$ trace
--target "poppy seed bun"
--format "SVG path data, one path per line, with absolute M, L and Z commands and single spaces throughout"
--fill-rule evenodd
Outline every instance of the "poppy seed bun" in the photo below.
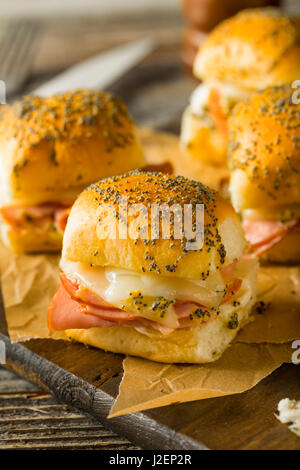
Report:
M 81 193 L 72 208 L 68 221 L 64 237 L 62 258 L 71 261 L 79 261 L 97 266 L 109 266 L 128 269 L 140 272 L 151 272 L 167 276 L 183 277 L 193 279 L 201 279 L 211 271 L 230 263 L 241 256 L 245 245 L 245 241 L 239 219 L 230 203 L 221 197 L 217 192 L 198 182 L 181 177 L 167 176 L 160 173 L 151 173 L 135 171 L 125 175 L 109 178 L 92 185 Z M 127 197 L 128 207 L 133 204 L 142 204 L 148 209 L 153 204 L 161 205 L 165 203 L 172 205 L 177 204 L 182 208 L 187 204 L 204 204 L 204 214 L 205 234 L 203 248 L 199 250 L 186 250 L 185 240 L 160 238 L 152 240 L 130 237 L 119 239 L 119 232 L 114 240 L 106 235 L 113 230 L 121 197 Z M 117 211 L 111 211 L 111 216 L 103 221 L 103 208 L 107 204 Z M 136 219 L 128 214 L 127 226 Z M 146 229 L 151 226 L 146 221 Z M 173 227 L 171 224 L 171 235 Z
M 279 206 L 285 207 L 300 206 L 300 123 L 299 119 L 300 105 L 292 103 L 292 96 L 293 90 L 288 86 L 270 88 L 252 95 L 249 101 L 238 104 L 229 120 L 229 125 L 231 141 L 229 153 L 229 162 L 231 175 L 230 186 L 231 200 L 236 210 L 241 213 L 247 209 L 263 209 L 275 215 L 275 208 Z
M 212 307 L 212 314 L 204 321 L 192 323 L 188 327 L 176 328 L 166 334 L 136 325 L 127 324 L 83 329 L 66 329 L 67 337 L 112 352 L 134 355 L 156 361 L 170 363 L 182 362 L 197 363 L 211 362 L 219 358 L 242 327 L 250 321 L 251 310 L 256 298 L 257 261 L 242 259 L 245 241 L 239 219 L 230 203 L 213 190 L 197 182 L 181 177 L 168 176 L 158 173 L 136 171 L 125 175 L 109 178 L 92 185 L 79 196 L 71 211 L 64 237 L 61 265 L 67 275 L 80 271 L 81 279 L 88 279 L 88 275 L 94 275 L 91 287 L 100 285 L 102 277 L 97 282 L 97 267 L 106 267 L 114 271 L 123 268 L 122 280 L 114 281 L 122 284 L 114 284 L 118 297 L 123 295 L 122 282 L 126 282 L 126 289 L 132 289 L 132 276 L 151 286 L 151 293 L 155 298 L 155 285 L 165 286 L 167 277 L 173 288 L 164 294 L 177 300 L 178 283 L 196 280 L 204 286 L 205 297 L 221 294 L 218 277 L 225 281 L 225 291 L 231 295 L 231 301 L 217 301 Z M 115 220 L 124 222 L 124 213 L 120 212 L 119 202 L 125 197 L 127 201 L 127 229 L 134 219 L 129 208 L 141 203 L 148 210 L 155 204 L 161 207 L 165 203 L 169 206 L 177 204 L 181 210 L 187 204 L 204 204 L 204 245 L 196 250 L 186 250 L 185 239 L 168 239 L 156 236 L 156 232 L 148 231 L 149 238 L 121 238 L 118 231 L 116 239 L 109 238 Z M 142 227 L 148 229 L 150 219 L 144 213 L 138 224 L 138 234 L 142 233 Z M 235 292 L 229 289 L 234 279 L 239 281 L 239 287 Z M 107 218 L 103 217 L 103 209 L 108 204 L 111 209 Z M 225 273 L 222 269 L 228 266 L 229 278 L 224 279 Z M 143 318 L 143 312 L 139 306 L 138 318 Z M 110 285 L 105 292 L 112 292 L 113 284 Z M 174 224 L 171 223 L 171 236 L 174 232 Z M 75 267 L 70 269 L 72 262 L 77 262 Z M 193 322 L 193 314 L 188 317 Z M 122 303 L 127 301 L 120 297 Z
M 289 83 L 299 78 L 300 74 L 300 21 L 294 18 L 290 18 L 279 9 L 274 8 L 246 9 L 219 24 L 207 38 L 199 50 L 194 63 L 194 74 L 199 78 L 206 81 L 215 80 L 223 81 L 250 90 L 260 89 L 273 85 Z
M 3 110 L 0 123 L 1 204 L 5 205 L 19 202 L 23 204 L 36 204 L 46 201 L 71 201 L 90 183 L 100 178 L 122 173 L 145 165 L 144 157 L 136 137 L 136 129 L 124 103 L 108 93 L 88 90 L 80 90 L 43 98 L 32 96 L 26 96 L 11 106 L 6 106 Z

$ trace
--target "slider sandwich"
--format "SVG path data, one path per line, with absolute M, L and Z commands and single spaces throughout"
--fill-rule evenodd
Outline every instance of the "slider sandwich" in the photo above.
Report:
M 239 219 L 232 206 L 215 191 L 200 183 L 181 177 L 167 176 L 162 173 L 137 172 L 106 179 L 93 184 L 81 193 L 72 208 L 64 236 L 61 263 L 61 283 L 49 307 L 48 322 L 50 331 L 66 330 L 68 337 L 83 343 L 117 353 L 129 354 L 167 363 L 185 362 L 192 363 L 204 363 L 218 359 L 242 327 L 250 321 L 250 313 L 256 297 L 256 286 L 257 260 L 242 259 L 246 243 Z M 197 218 L 197 209 L 203 207 L 204 225 Z
M 124 103 L 108 93 L 88 90 L 80 90 L 44 98 L 28 96 L 10 106 L 3 108 L 0 123 L 0 206 L 2 238 L 5 244 L 20 252 L 56 251 L 61 249 L 63 233 L 70 208 L 79 193 L 88 185 L 100 178 L 122 173 L 134 169 L 143 167 L 145 163 L 141 148 L 137 140 L 135 126 Z
M 185 110 L 182 121 L 181 141 L 184 147 L 194 156 L 216 165 L 226 165 L 228 138 L 228 129 L 227 120 L 234 105 L 248 98 L 253 92 L 269 86 L 290 83 L 300 77 L 300 21 L 287 16 L 277 8 L 262 8 L 260 9 L 244 10 L 217 26 L 204 42 L 200 48 L 194 63 L 194 73 L 196 77 L 203 81 L 192 94 L 189 107 Z
M 232 202 L 235 208 L 241 215 L 246 236 L 250 244 L 249 255 L 253 257 L 261 257 L 272 262 L 289 263 L 300 263 L 300 103 L 297 97 L 297 91 L 288 86 L 270 88 L 252 95 L 249 101 L 237 105 L 229 122 L 229 126 L 231 138 L 229 162 L 231 175 L 229 188 Z

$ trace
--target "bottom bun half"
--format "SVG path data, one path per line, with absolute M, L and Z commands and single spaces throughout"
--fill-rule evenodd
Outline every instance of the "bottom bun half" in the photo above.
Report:
M 168 363 L 204 363 L 211 362 L 219 358 L 235 336 L 236 332 L 227 328 L 218 319 L 202 327 L 198 327 L 193 329 L 183 329 L 175 332 L 165 337 L 149 337 L 129 327 L 93 328 L 86 330 L 67 330 L 66 333 L 70 338 L 88 345 L 103 349 L 107 351 L 141 357 L 154 361 Z

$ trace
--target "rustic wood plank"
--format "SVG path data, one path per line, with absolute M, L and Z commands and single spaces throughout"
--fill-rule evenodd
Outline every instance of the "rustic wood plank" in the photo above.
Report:
M 79 413 L 68 406 L 57 402 L 53 396 L 42 391 L 39 387 L 8 370 L 0 367 L 0 449 L 56 449 L 74 449 L 111 450 L 115 449 L 122 450 L 138 450 L 139 448 L 131 444 L 128 440 L 109 430 L 93 419 Z
M 67 343 L 62 341 L 42 340 L 33 340 L 26 343 L 26 347 L 18 343 L 11 344 L 7 337 L 0 333 L 0 340 L 5 341 L 7 353 L 7 366 L 11 369 L 54 394 L 59 401 L 64 402 L 94 417 L 113 431 L 124 435 L 132 442 L 145 448 L 156 449 L 202 449 L 206 447 L 187 436 L 182 435 L 167 426 L 157 422 L 143 413 L 137 413 L 113 419 L 106 420 L 114 400 L 116 389 L 115 379 L 121 376 L 121 361 L 123 357 L 92 348 L 88 348 L 80 344 Z M 64 357 L 71 371 L 67 371 L 53 362 L 57 360 L 62 366 L 64 362 Z M 86 374 L 83 380 L 77 373 L 78 366 L 82 374 Z M 106 391 L 99 387 L 99 381 L 106 385 Z M 119 360 L 119 368 L 115 361 Z M 45 358 L 52 356 L 50 361 Z M 111 361 L 112 367 L 107 367 Z M 95 385 L 91 383 L 94 377 Z M 106 373 L 109 368 L 110 374 Z
M 102 362 L 107 367 L 112 355 L 93 348 L 87 348 L 83 345 L 46 340 L 36 341 L 28 342 L 25 349 L 22 345 L 8 345 L 8 366 L 47 389 L 52 390 L 58 400 L 69 404 L 93 416 L 114 431 L 124 435 L 133 442 L 146 448 L 163 449 L 191 449 L 207 447 L 214 449 L 284 449 L 293 450 L 300 449 L 300 439 L 294 435 L 274 417 L 278 401 L 287 395 L 300 400 L 300 383 L 299 366 L 286 365 L 265 379 L 253 389 L 238 395 L 173 405 L 141 413 L 135 413 L 110 420 L 106 418 L 113 400 L 117 393 L 120 376 L 117 372 L 102 377 Z M 80 364 L 75 364 L 71 358 L 78 360 L 80 350 Z M 67 354 L 60 354 L 65 343 Z M 112 372 L 117 370 L 114 358 Z M 72 373 L 64 370 L 71 365 Z M 102 383 L 99 388 L 98 372 Z M 57 360 L 59 365 L 54 364 Z

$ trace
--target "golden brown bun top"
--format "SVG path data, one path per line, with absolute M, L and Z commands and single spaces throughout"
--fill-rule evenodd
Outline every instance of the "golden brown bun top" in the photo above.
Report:
M 238 168 L 245 172 L 253 187 L 252 193 L 256 187 L 264 193 L 260 195 L 261 204 L 281 204 L 300 203 L 300 104 L 293 104 L 292 99 L 294 90 L 288 86 L 270 88 L 252 95 L 248 101 L 237 104 L 229 121 L 230 140 L 229 156 L 230 170 L 233 171 Z
M 120 173 L 144 166 L 145 162 L 139 145 L 136 139 L 135 126 L 124 103 L 119 99 L 108 93 L 94 90 L 76 90 L 43 98 L 35 96 L 27 96 L 3 110 L 0 123 L 0 148 L 6 176 L 14 199 L 26 200 L 31 193 L 33 199 L 51 200 L 57 196 L 71 192 L 76 194 L 90 183 L 100 178 Z
M 300 20 L 286 16 L 280 9 L 270 7 L 266 8 L 243 10 L 236 15 L 224 21 L 213 30 L 199 50 L 194 63 L 194 72 L 197 77 L 204 80 L 220 80 L 251 90 L 261 89 L 269 86 L 282 84 L 291 82 L 300 77 Z
M 210 269 L 215 269 L 231 262 L 242 254 L 244 246 L 244 240 L 238 217 L 230 203 L 221 197 L 217 192 L 198 182 L 181 177 L 169 176 L 163 174 L 136 171 L 125 175 L 108 178 L 90 186 L 77 199 L 71 211 L 63 241 L 63 259 L 101 266 L 110 266 L 161 275 L 202 279 L 208 276 Z M 161 233 L 150 232 L 151 208 L 154 203 L 160 207 L 165 203 L 171 206 L 176 204 L 182 208 L 187 204 L 192 204 L 195 213 L 196 204 L 204 204 L 204 221 L 205 227 L 203 248 L 196 250 L 186 249 L 187 238 L 174 238 L 174 225 L 171 218 L 170 239 L 163 239 Z M 128 209 L 134 204 L 140 204 L 148 209 L 149 218 L 138 213 L 138 223 L 132 236 L 122 239 L 117 230 L 117 239 L 107 239 L 107 234 L 112 232 L 114 223 L 120 223 L 123 228 L 124 210 L 120 210 L 122 199 L 126 198 Z M 105 204 L 113 209 L 111 217 L 107 218 L 104 210 Z M 226 235 L 222 236 L 221 226 L 224 221 L 228 222 Z M 127 227 L 137 218 L 128 212 Z M 238 238 L 231 247 L 233 238 Z

